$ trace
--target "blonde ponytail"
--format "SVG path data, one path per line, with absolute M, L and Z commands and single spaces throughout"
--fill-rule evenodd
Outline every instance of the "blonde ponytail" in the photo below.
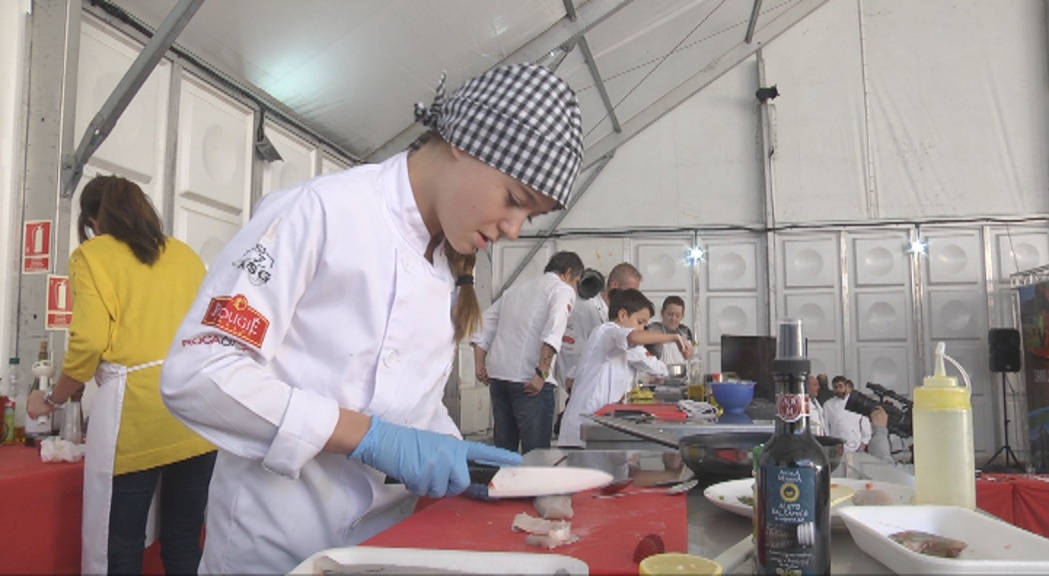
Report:
M 472 335 L 479 328 L 481 321 L 481 313 L 480 306 L 474 286 L 474 279 L 473 275 L 476 258 L 475 254 L 464 255 L 455 251 L 447 241 L 445 241 L 445 250 L 452 275 L 456 280 L 456 284 L 459 289 L 459 293 L 453 308 L 452 317 L 455 328 L 455 338 L 457 342 Z

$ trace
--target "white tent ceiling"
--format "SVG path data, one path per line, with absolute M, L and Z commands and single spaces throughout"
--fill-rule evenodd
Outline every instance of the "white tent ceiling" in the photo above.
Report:
M 547 63 L 578 92 L 582 106 L 588 166 L 629 139 L 814 10 L 827 0 L 527 0 L 205 0 L 176 41 L 177 45 L 236 82 L 259 90 L 269 106 L 292 116 L 310 130 L 359 160 L 380 160 L 405 147 L 422 128 L 413 124 L 412 105 L 419 100 L 428 102 L 441 72 L 447 70 L 449 88 L 498 64 L 526 61 Z M 155 30 L 178 3 L 174 0 L 107 0 L 138 23 Z M 745 40 L 752 25 L 752 39 Z

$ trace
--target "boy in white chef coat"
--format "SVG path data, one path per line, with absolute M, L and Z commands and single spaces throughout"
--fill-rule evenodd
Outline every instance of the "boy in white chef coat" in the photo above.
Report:
M 672 343 L 676 344 L 685 358 L 691 357 L 693 350 L 690 342 L 677 333 L 669 334 L 646 331 L 646 326 L 654 313 L 654 305 L 637 289 L 612 290 L 609 305 L 609 319 L 590 335 L 576 371 L 575 383 L 562 420 L 557 447 L 586 447 L 580 436 L 584 415 L 593 413 L 605 405 L 621 400 L 633 385 L 636 367 L 644 366 L 648 372 L 661 376 L 667 376 L 667 366 L 647 352 L 644 345 Z
M 497 68 L 467 81 L 446 100 L 443 77 L 431 107 L 416 106 L 416 117 L 431 129 L 419 146 L 376 165 L 366 165 L 319 177 L 265 197 L 245 226 L 213 261 L 194 303 L 173 341 L 163 368 L 161 391 L 168 408 L 191 428 L 220 447 L 208 502 L 207 535 L 200 571 L 206 573 L 286 573 L 317 550 L 358 544 L 413 512 L 415 495 L 443 496 L 460 493 L 469 486 L 468 459 L 503 465 L 519 464 L 519 454 L 463 439 L 442 403 L 444 385 L 451 371 L 457 334 L 468 334 L 476 326 L 452 324 L 452 306 L 478 306 L 472 290 L 459 290 L 472 282 L 472 274 L 461 274 L 461 259 L 501 238 L 517 238 L 525 219 L 566 206 L 582 160 L 581 116 L 576 98 L 569 86 L 544 67 L 522 64 Z M 455 312 L 455 317 L 476 320 L 478 315 Z M 404 485 L 384 482 L 390 476 Z
M 639 289 L 643 276 L 636 267 L 626 261 L 613 267 L 608 276 L 605 290 L 591 298 L 578 303 L 570 315 L 564 334 L 562 345 L 558 360 L 559 370 L 566 389 L 570 392 L 574 384 L 575 372 L 587 343 L 588 339 L 595 329 L 609 319 L 609 309 L 610 295 L 614 290 Z

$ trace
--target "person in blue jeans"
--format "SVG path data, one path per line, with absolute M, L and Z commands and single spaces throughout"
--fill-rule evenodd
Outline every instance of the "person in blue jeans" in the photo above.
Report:
M 556 355 L 560 348 L 567 321 L 575 301 L 576 288 L 584 270 L 582 260 L 575 252 L 558 252 L 549 261 L 542 276 L 513 286 L 486 310 L 482 317 L 482 328 L 471 340 L 475 355 L 475 369 L 477 380 L 489 384 L 494 425 L 494 444 L 499 448 L 527 453 L 535 448 L 550 448 L 556 404 L 556 380 L 551 376 Z

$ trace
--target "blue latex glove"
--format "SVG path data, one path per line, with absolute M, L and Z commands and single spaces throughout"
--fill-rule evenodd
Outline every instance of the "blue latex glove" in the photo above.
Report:
M 373 416 L 369 429 L 357 447 L 348 457 L 363 463 L 402 481 L 411 493 L 433 497 L 441 497 L 462 493 L 470 484 L 467 460 L 497 465 L 518 465 L 522 462 L 519 454 L 484 444 L 460 440 L 448 435 L 387 423 Z

